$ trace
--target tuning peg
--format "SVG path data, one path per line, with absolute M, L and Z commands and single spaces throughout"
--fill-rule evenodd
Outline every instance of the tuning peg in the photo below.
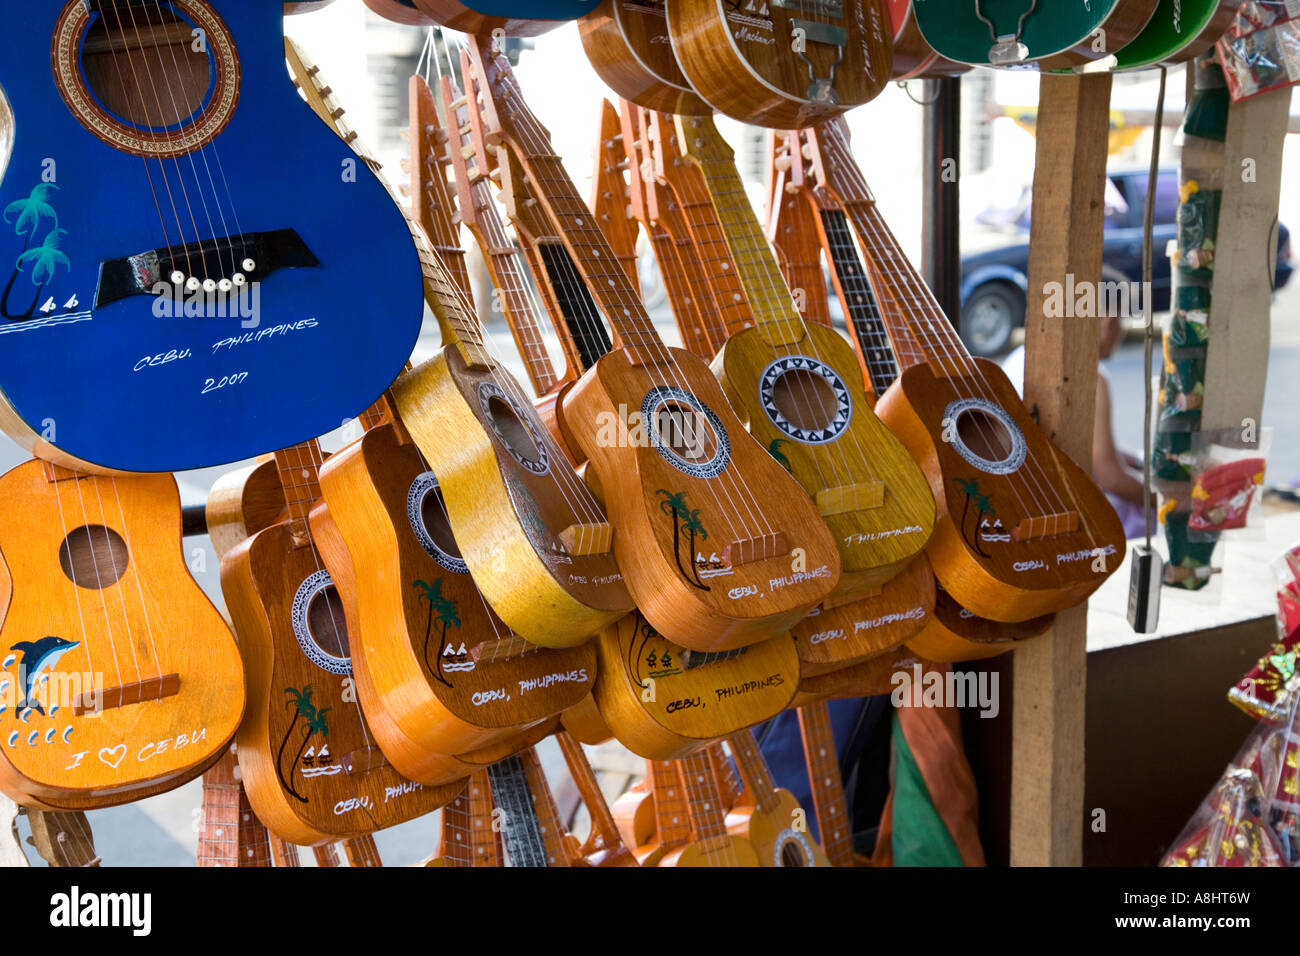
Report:
M 787 171 L 793 166 L 792 161 L 788 154 L 777 154 L 774 159 L 773 164 L 776 169 L 783 172 Z
M 399 137 L 403 142 L 410 143 L 411 139 L 411 131 L 409 126 L 403 126 L 398 129 L 398 133 Z

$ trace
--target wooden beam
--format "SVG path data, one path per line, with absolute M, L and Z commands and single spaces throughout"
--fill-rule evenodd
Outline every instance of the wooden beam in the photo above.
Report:
M 1044 304 L 1049 283 L 1098 283 L 1101 275 L 1110 74 L 1081 76 L 1043 75 L 1040 82 L 1027 298 L 1025 400 L 1046 432 L 1069 456 L 1086 467 L 1090 465 L 1099 349 L 1098 323 L 1094 318 L 1045 317 Z M 1015 652 L 1014 667 L 1010 861 L 1014 865 L 1080 865 L 1082 857 L 1086 659 L 1086 608 L 1080 607 L 1059 614 L 1052 629 Z

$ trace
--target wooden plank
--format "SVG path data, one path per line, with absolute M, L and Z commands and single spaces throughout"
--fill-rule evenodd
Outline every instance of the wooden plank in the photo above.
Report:
M 1083 76 L 1041 76 L 1027 303 L 1025 400 L 1043 428 L 1066 453 L 1085 466 L 1090 462 L 1099 349 L 1098 322 L 1087 318 L 1049 318 L 1043 313 L 1048 283 L 1100 282 L 1111 75 L 1094 74 Z M 1059 614 L 1051 630 L 1015 651 L 1010 858 L 1012 865 L 1079 865 L 1082 858 L 1086 660 L 1086 608 L 1080 607 Z
M 1278 209 L 1282 170 L 1283 144 L 1287 133 L 1291 92 L 1289 87 L 1231 105 L 1223 154 L 1223 190 L 1216 244 L 1209 341 L 1206 355 L 1205 394 L 1201 424 L 1202 431 L 1243 430 L 1245 418 L 1261 424 L 1270 338 L 1270 311 L 1276 262 Z

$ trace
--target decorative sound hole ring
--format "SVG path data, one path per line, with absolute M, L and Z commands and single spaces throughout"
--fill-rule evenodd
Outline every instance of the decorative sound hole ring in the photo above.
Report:
M 806 834 L 787 827 L 781 831 L 774 842 L 772 865 L 777 867 L 806 866 L 810 867 L 815 865 L 815 857 L 811 842 Z
M 723 472 L 730 460 L 730 444 L 724 425 L 716 413 L 688 391 L 675 386 L 657 386 L 649 391 L 643 400 L 641 409 L 643 426 L 651 444 L 667 462 L 680 471 L 693 477 L 709 479 L 716 477 Z M 671 436 L 666 435 L 663 427 L 666 421 L 671 424 L 680 419 L 684 410 L 692 413 L 693 428 L 697 432 L 696 436 L 711 439 L 712 453 L 702 460 L 686 458 L 672 447 Z M 701 428 L 706 432 L 703 436 L 697 434 Z
M 326 569 L 314 573 L 302 582 L 295 595 L 291 609 L 291 620 L 294 633 L 302 651 L 312 663 L 329 673 L 339 676 L 352 676 L 352 667 L 350 657 L 341 657 L 325 650 L 313 635 L 309 620 L 309 614 L 313 600 L 326 598 L 326 592 L 334 589 L 334 582 Z
M 494 382 L 483 382 L 478 385 L 478 395 L 485 421 L 490 425 L 499 441 L 524 468 L 536 475 L 545 475 L 549 470 L 549 458 L 546 448 L 546 439 L 536 422 L 535 415 L 524 410 L 515 398 Z
M 69 0 L 55 25 L 51 49 L 52 70 L 55 83 L 68 109 L 90 132 L 117 150 L 145 157 L 175 157 L 185 155 L 207 146 L 222 132 L 234 114 L 240 91 L 240 65 L 231 33 L 221 17 L 203 0 L 160 0 L 158 9 L 170 12 L 195 29 L 201 30 L 209 62 L 210 84 L 197 111 L 171 126 L 153 127 L 130 122 L 110 111 L 93 92 L 82 67 L 83 45 L 88 32 L 99 22 L 82 0 Z M 162 90 L 154 90 L 161 99 Z
M 818 360 L 802 355 L 791 355 L 776 359 L 764 369 L 758 384 L 760 401 L 769 420 L 787 436 L 801 443 L 812 445 L 826 444 L 839 438 L 849 426 L 853 413 L 852 397 L 847 385 L 835 370 Z M 791 419 L 791 400 L 815 400 L 822 407 L 802 410 L 802 414 L 816 417 L 816 421 L 795 421 Z
M 968 464 L 989 474 L 1004 475 L 1013 473 L 1020 469 L 1027 457 L 1027 444 L 1024 434 L 1009 413 L 996 403 L 980 398 L 965 398 L 948 403 L 943 414 L 944 434 L 953 448 Z M 971 445 L 974 440 L 986 446 L 996 443 L 1002 447 L 991 450 L 1000 454 L 992 458 L 987 447 L 977 450 Z M 981 421 L 984 428 L 975 429 Z
M 440 566 L 451 573 L 464 574 L 470 573 L 467 564 L 460 556 L 452 553 L 439 545 L 431 533 L 424 516 L 431 495 L 438 495 L 440 491 L 438 481 L 432 472 L 424 472 L 416 477 L 408 491 L 407 508 L 408 520 L 417 539 L 424 551 Z M 440 501 L 437 506 L 443 507 Z

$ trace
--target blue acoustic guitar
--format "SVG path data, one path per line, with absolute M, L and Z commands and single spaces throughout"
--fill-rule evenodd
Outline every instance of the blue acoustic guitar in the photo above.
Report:
M 85 470 L 175 471 L 237 460 L 321 435 L 373 403 L 399 373 L 414 345 L 424 315 L 419 265 L 405 218 L 369 168 L 317 118 L 294 90 L 284 62 L 281 4 L 264 0 L 0 0 L 6 26 L 0 45 L 0 425 L 37 456 Z

